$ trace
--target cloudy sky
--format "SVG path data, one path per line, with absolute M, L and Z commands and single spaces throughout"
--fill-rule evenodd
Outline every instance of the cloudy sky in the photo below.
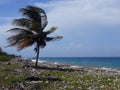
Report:
M 9 53 L 12 53 L 24 56 L 25 57 L 31 57 L 35 55 L 34 51 L 33 50 L 34 46 L 25 49 L 19 52 L 17 52 L 15 47 L 12 47 L 4 48 L 8 43 L 7 44 L 6 38 L 12 34 L 5 32 L 9 29 L 15 26 L 12 25 L 12 20 L 16 18 L 22 17 L 23 16 L 19 13 L 19 9 L 24 7 L 27 5 L 32 5 L 37 6 L 43 8 L 46 12 L 48 16 L 48 25 L 46 28 L 46 30 L 50 28 L 52 26 L 57 26 L 58 28 L 51 36 L 57 35 L 61 35 L 64 37 L 61 41 L 49 42 L 45 48 L 41 50 L 40 55 L 40 56 L 45 57 L 55 57 L 53 56 L 60 57 L 111 57 L 120 57 L 120 0 L 0 0 L 0 45 L 3 49 Z

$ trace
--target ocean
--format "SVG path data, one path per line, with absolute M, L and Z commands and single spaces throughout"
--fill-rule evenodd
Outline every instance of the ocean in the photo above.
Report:
M 120 69 L 120 57 L 42 57 L 38 59 L 40 60 L 38 61 L 43 61 L 48 62 L 62 64 L 67 64 L 80 66 L 91 67 L 100 67 L 98 68 L 103 67 L 116 69 Z

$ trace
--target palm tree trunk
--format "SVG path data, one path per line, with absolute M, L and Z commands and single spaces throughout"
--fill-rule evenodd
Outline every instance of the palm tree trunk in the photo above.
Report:
M 35 68 L 37 68 L 39 56 L 40 49 L 39 48 L 39 44 L 37 44 L 37 52 L 36 59 Z

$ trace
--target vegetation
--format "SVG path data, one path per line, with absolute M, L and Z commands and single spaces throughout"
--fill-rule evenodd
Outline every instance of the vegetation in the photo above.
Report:
M 0 55 L 9 55 L 7 53 L 3 51 L 1 47 L 0 48 Z
M 4 55 L 0 55 L 0 61 L 7 61 L 11 60 L 12 57 L 10 56 Z
M 12 55 L 7 53 L 3 51 L 1 47 L 0 48 L 0 61 L 9 61 L 10 60 L 14 57 L 16 56 L 14 55 Z
M 92 75 L 87 73 L 89 72 L 83 71 L 74 71 L 70 72 L 58 71 L 54 71 L 56 70 L 51 71 L 47 70 L 48 71 L 42 72 L 47 75 L 47 74 L 51 74 L 53 76 L 57 77 L 62 81 L 57 81 L 51 82 L 53 81 L 47 81 L 50 83 L 46 86 L 45 86 L 43 90 L 119 90 L 120 88 L 120 84 L 119 86 L 120 80 L 120 76 L 114 76 L 104 75 L 98 74 L 100 75 Z
M 30 46 L 34 44 L 35 44 L 35 48 L 34 49 L 37 54 L 36 55 L 36 62 L 35 67 L 37 67 L 38 60 L 39 54 L 39 52 L 40 48 L 44 48 L 46 46 L 46 42 L 52 41 L 55 40 L 63 38 L 60 36 L 52 37 L 48 37 L 48 35 L 55 31 L 57 29 L 56 27 L 52 27 L 50 30 L 46 31 L 44 31 L 44 30 L 48 23 L 47 18 L 47 16 L 44 10 L 38 7 L 32 6 L 27 6 L 26 8 L 22 8 L 21 7 L 20 12 L 23 14 L 24 18 L 15 19 L 12 23 L 16 25 L 20 27 L 11 28 L 13 29 L 8 30 L 8 32 L 13 32 L 17 34 L 15 35 L 14 35 L 8 38 L 8 40 L 10 44 L 7 46 L 17 46 L 18 50 L 18 51 Z
M 10 61 L 10 65 L 6 64 L 1 64 L 0 67 L 0 90 L 2 85 L 3 86 L 6 87 L 11 88 L 7 90 L 14 90 L 19 87 L 19 88 L 19 89 L 16 90 L 22 90 L 20 87 L 27 88 L 26 90 L 119 90 L 120 88 L 120 77 L 119 75 L 115 75 L 105 74 L 107 72 L 101 71 L 103 72 L 99 71 L 92 73 L 89 72 L 92 70 L 82 70 L 78 71 L 76 70 L 72 71 L 68 71 L 52 70 L 48 68 L 49 69 L 45 69 L 39 68 L 35 69 L 31 67 L 28 67 L 27 69 L 23 67 L 24 61 L 16 62 L 16 60 L 11 62 Z M 34 86 L 34 81 L 36 84 L 35 88 Z M 31 89 L 29 88 L 32 87 Z M 32 76 L 32 80 L 31 78 Z M 37 77 L 37 81 L 36 79 Z M 29 85 L 30 83 L 30 87 Z
M 0 72 L 1 70 L 0 76 L 1 80 L 0 78 L 0 85 L 7 86 L 13 84 L 15 84 L 24 80 L 23 77 L 24 79 L 23 75 L 17 75 L 15 74 L 15 70 L 18 68 L 20 68 L 18 64 L 13 64 L 9 65 L 5 64 L 1 64 L 0 67 Z

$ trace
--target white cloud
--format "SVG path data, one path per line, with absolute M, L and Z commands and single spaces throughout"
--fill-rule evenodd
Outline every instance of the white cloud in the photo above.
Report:
M 120 38 L 117 33 L 120 33 L 119 29 L 118 31 L 120 24 L 120 1 L 118 0 L 54 0 L 47 2 L 43 3 L 37 2 L 39 3 L 35 3 L 35 5 L 45 9 L 47 11 L 49 26 L 47 27 L 54 26 L 54 25 L 58 27 L 56 34 L 61 35 L 64 37 L 62 42 L 63 48 L 62 46 L 58 47 L 56 44 L 56 50 L 59 48 L 64 51 L 66 47 L 66 53 L 68 49 L 72 51 L 71 54 L 74 53 L 80 54 L 84 56 L 86 56 L 92 55 L 96 53 L 103 55 L 113 55 L 109 53 L 107 50 L 105 54 L 104 52 L 104 48 L 107 48 L 107 46 L 109 46 L 109 50 L 113 45 L 114 48 L 117 41 L 118 40 L 115 36 L 119 37 Z M 114 54 L 115 53 L 113 56 L 118 52 L 114 50 Z M 114 43 L 112 43 L 112 40 L 114 40 Z M 66 46 L 66 42 L 67 44 L 69 46 Z M 73 44 L 71 46 L 71 43 L 75 43 Z M 63 53 L 66 55 L 68 54 Z M 73 47 L 77 46 L 76 47 L 76 48 Z M 120 46 L 120 43 L 118 43 L 119 44 Z M 81 46 L 78 45 L 83 45 Z M 100 54 L 99 52 L 100 50 Z M 83 55 L 82 53 L 83 51 Z
M 94 31 L 95 31 L 101 28 L 105 30 L 103 26 L 108 27 L 114 26 L 113 27 L 116 25 L 119 26 L 120 24 L 120 17 L 119 19 L 120 13 L 120 7 L 119 5 L 120 1 L 118 0 L 53 0 L 46 3 L 39 3 L 39 2 L 35 4 L 37 6 L 48 9 L 47 16 L 48 14 L 48 26 L 54 26 L 54 25 L 58 27 L 57 33 L 60 34 L 64 35 L 66 37 L 70 37 L 72 35 L 76 35 L 77 38 L 81 38 L 81 35 L 84 34 L 85 36 L 92 32 L 94 35 Z M 88 32 L 90 33 L 87 33 Z
M 0 25 L 0 46 L 3 46 L 3 48 L 6 44 L 7 40 L 6 40 L 10 34 L 11 33 L 7 33 L 6 31 L 11 28 L 12 28 L 12 25 L 8 24 L 2 24 L 4 25 Z
M 67 25 L 68 23 L 69 27 L 71 25 L 73 26 L 77 24 L 82 24 L 82 25 L 87 23 L 87 24 L 94 23 L 98 22 L 96 23 L 112 24 L 116 24 L 120 23 L 120 17 L 119 19 L 120 13 L 120 5 L 119 7 L 120 1 L 118 0 L 96 0 L 98 1 L 94 0 L 58 0 L 60 1 L 56 0 L 52 0 L 51 2 L 45 3 L 36 3 L 35 5 L 40 7 L 47 8 L 49 10 L 50 8 L 50 12 L 48 12 L 48 15 L 50 22 L 60 23 L 62 25 Z
M 56 33 L 57 34 L 63 35 L 65 40 L 68 39 L 75 41 L 77 40 L 73 40 L 75 39 L 70 36 L 74 35 L 77 38 L 83 39 L 84 36 L 89 37 L 89 39 L 94 38 L 96 38 L 92 36 L 97 33 L 96 30 L 100 30 L 101 27 L 104 31 L 106 29 L 103 27 L 107 27 L 106 31 L 108 29 L 110 28 L 107 28 L 112 26 L 115 27 L 115 25 L 120 25 L 120 17 L 119 19 L 120 13 L 120 7 L 119 5 L 120 1 L 118 0 L 83 0 L 52 0 L 51 2 L 41 3 L 36 3 L 35 5 L 39 6 L 39 7 L 48 9 L 47 16 L 48 14 L 48 27 L 53 26 L 55 26 L 54 25 L 58 27 L 58 29 Z

